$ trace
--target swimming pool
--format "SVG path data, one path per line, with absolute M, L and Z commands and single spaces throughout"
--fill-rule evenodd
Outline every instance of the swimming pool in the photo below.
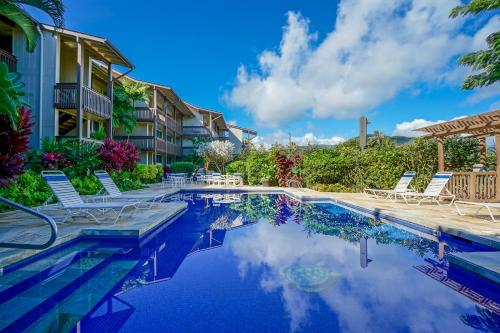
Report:
M 7 268 L 0 278 L 0 330 L 38 332 L 332 332 L 340 331 L 361 332 L 440 332 L 497 331 L 500 326 L 500 293 L 497 285 L 447 264 L 446 253 L 458 251 L 489 250 L 476 244 L 463 242 L 450 236 L 388 224 L 331 203 L 302 203 L 284 195 L 193 193 L 183 193 L 168 200 L 186 200 L 189 209 L 175 221 L 138 241 L 130 239 L 85 239 L 70 243 L 41 257 Z

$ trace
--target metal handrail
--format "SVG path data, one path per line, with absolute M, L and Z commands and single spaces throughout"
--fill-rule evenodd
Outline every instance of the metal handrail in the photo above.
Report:
M 57 226 L 53 218 L 24 206 L 16 203 L 7 199 L 0 197 L 0 202 L 15 208 L 42 219 L 48 223 L 51 229 L 51 234 L 50 239 L 46 242 L 42 244 L 32 244 L 10 243 L 6 242 L 4 243 L 0 242 L 0 248 L 8 248 L 31 249 L 45 249 L 52 245 L 55 241 L 57 237 Z

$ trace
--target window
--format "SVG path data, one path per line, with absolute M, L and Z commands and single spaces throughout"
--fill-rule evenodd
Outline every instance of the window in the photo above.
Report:
M 163 164 L 163 156 L 161 154 L 157 154 L 156 157 L 156 163 L 159 164 Z
M 162 130 L 158 129 L 157 128 L 156 134 L 157 138 L 164 139 L 163 132 Z

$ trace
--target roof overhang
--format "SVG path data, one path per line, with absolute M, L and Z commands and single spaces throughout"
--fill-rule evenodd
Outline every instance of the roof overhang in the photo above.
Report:
M 131 69 L 135 68 L 133 64 L 108 40 L 102 37 L 87 34 L 71 30 L 58 28 L 57 27 L 45 24 L 41 24 L 41 26 L 44 30 L 53 32 L 64 36 L 82 40 L 96 55 L 100 56 L 102 61 L 120 66 L 126 67 Z
M 479 138 L 500 134 L 500 110 L 496 110 L 480 114 L 467 117 L 465 117 L 420 128 L 415 130 L 417 131 L 426 132 L 425 138 L 444 137 L 454 135 L 466 135 L 470 137 Z
M 223 116 L 223 113 L 218 111 L 213 110 L 199 107 L 184 101 L 184 102 L 191 111 L 200 113 L 201 114 L 210 114 L 212 117 L 212 121 L 215 121 L 219 128 L 225 130 L 229 129 L 228 128 L 228 127 Z
M 242 127 L 235 125 L 228 124 L 227 126 L 230 128 L 233 128 L 238 129 L 246 133 L 257 136 L 257 131 L 250 129 Z

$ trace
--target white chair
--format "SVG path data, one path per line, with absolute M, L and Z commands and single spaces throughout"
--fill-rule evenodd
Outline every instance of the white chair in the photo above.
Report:
M 385 189 L 365 189 L 364 192 L 367 196 L 372 195 L 378 198 L 383 197 L 387 199 L 391 199 L 392 198 L 396 199 L 397 194 L 406 192 L 410 192 L 409 186 L 411 182 L 415 176 L 415 172 L 405 172 L 401 177 L 395 188 L 391 190 Z
M 452 205 L 455 199 L 455 195 L 450 192 L 446 187 L 446 185 L 451 178 L 453 174 L 452 172 L 437 172 L 433 177 L 431 181 L 423 193 L 415 192 L 407 192 L 397 193 L 396 195 L 402 197 L 407 204 L 409 200 L 417 200 L 417 205 L 418 205 L 425 200 L 430 200 L 435 202 L 440 206 L 439 198 L 442 197 L 451 199 L 450 205 Z
M 94 173 L 108 194 L 107 196 L 102 196 L 103 199 L 114 199 L 133 200 L 137 200 L 143 203 L 150 200 L 150 205 L 158 201 L 162 201 L 167 194 L 167 192 L 144 194 L 133 194 L 125 193 L 121 192 L 111 177 L 106 171 L 102 170 L 98 170 L 94 172 Z
M 85 203 L 80 196 L 67 177 L 62 171 L 51 170 L 47 170 L 41 172 L 42 176 L 47 183 L 62 206 L 62 208 L 69 212 L 65 219 L 61 222 L 64 223 L 69 218 L 81 214 L 89 216 L 99 223 L 99 221 L 95 215 L 90 212 L 93 211 L 98 211 L 103 214 L 109 211 L 113 212 L 116 216 L 116 218 L 112 224 L 116 223 L 123 212 L 127 208 L 132 208 L 137 209 L 139 202 L 114 202 L 92 203 Z
M 476 206 L 478 208 L 475 214 L 478 214 L 483 208 L 487 210 L 490 216 L 493 223 L 497 222 L 495 219 L 491 209 L 500 209 L 500 203 L 495 203 L 477 202 L 459 201 L 455 201 L 454 204 L 457 211 L 459 215 L 464 216 L 466 215 L 459 208 L 459 204 Z

